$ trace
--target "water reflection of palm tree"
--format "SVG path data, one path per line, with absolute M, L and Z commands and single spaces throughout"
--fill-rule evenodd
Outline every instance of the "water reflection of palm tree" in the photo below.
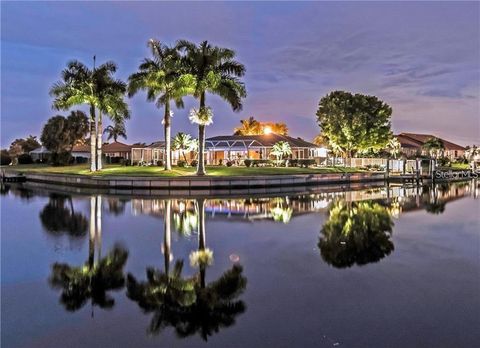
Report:
M 149 266 L 146 271 L 148 281 L 140 282 L 131 274 L 127 275 L 127 296 L 134 301 L 147 313 L 154 312 L 148 332 L 157 334 L 165 327 L 170 325 L 175 326 L 178 321 L 181 314 L 181 308 L 192 305 L 196 298 L 193 278 L 182 278 L 183 260 L 176 261 L 173 271 L 170 272 L 171 248 L 171 200 L 166 200 L 164 214 L 164 242 L 163 246 L 164 258 L 164 272 Z
M 197 230 L 197 224 L 198 220 L 197 215 L 195 211 L 191 211 L 188 206 L 188 202 L 180 201 L 178 203 L 179 211 L 174 213 L 173 214 L 173 220 L 176 231 L 182 235 L 186 236 L 190 236 L 193 232 Z
M 329 217 L 325 224 L 323 225 L 318 245 L 323 260 L 334 267 L 341 268 L 351 267 L 353 264 L 362 265 L 379 261 L 394 250 L 394 246 L 390 238 L 392 231 L 393 221 L 387 209 L 379 204 L 370 201 L 347 203 L 344 201 L 337 201 L 332 204 L 329 211 Z
M 40 218 L 42 225 L 46 231 L 52 234 L 57 235 L 65 233 L 72 237 L 82 237 L 86 235 L 88 224 L 86 217 L 82 214 L 75 211 L 73 201 L 71 196 L 69 196 L 58 194 L 51 194 L 48 202 L 40 213 Z
M 91 197 L 91 205 L 89 249 L 88 261 L 82 266 L 73 266 L 63 263 L 54 263 L 52 266 L 52 272 L 49 280 L 51 287 L 62 290 L 60 301 L 68 311 L 75 311 L 83 307 L 90 298 L 92 308 L 92 317 L 93 315 L 93 306 L 98 306 L 101 308 L 112 308 L 114 304 L 114 299 L 106 293 L 111 290 L 118 290 L 124 287 L 124 278 L 123 269 L 128 257 L 128 252 L 124 247 L 117 245 L 103 258 L 100 257 L 101 219 L 101 196 Z M 95 244 L 98 244 L 98 253 L 97 262 L 95 262 Z
M 446 202 L 444 201 L 439 200 L 439 191 L 445 192 L 449 188 L 444 186 L 439 186 L 435 184 L 434 184 L 427 190 L 429 191 L 428 200 L 425 205 L 425 208 L 426 212 L 433 214 L 442 214 L 445 210 Z
M 157 334 L 164 328 L 171 325 L 179 337 L 185 337 L 199 333 L 205 340 L 211 335 L 222 327 L 227 327 L 234 324 L 236 316 L 245 311 L 245 304 L 241 301 L 235 299 L 244 291 L 246 284 L 246 278 L 242 276 L 242 266 L 235 265 L 217 280 L 207 285 L 206 280 L 206 268 L 212 261 L 213 254 L 206 246 L 205 219 L 205 200 L 196 200 L 199 234 L 198 250 L 192 253 L 191 259 L 192 263 L 200 268 L 199 276 L 191 278 L 185 278 L 181 276 L 183 261 L 176 261 L 173 272 L 168 272 L 170 259 L 166 255 L 171 248 L 170 241 L 170 226 L 171 210 L 169 201 L 166 202 L 165 211 L 165 232 L 164 236 L 165 266 L 165 273 L 152 268 L 147 268 L 147 282 L 139 282 L 129 273 L 127 284 L 127 296 L 134 301 L 147 313 L 154 313 L 147 332 Z
M 205 340 L 214 333 L 218 332 L 221 327 L 228 327 L 234 324 L 236 316 L 244 312 L 246 307 L 243 301 L 237 299 L 246 287 L 247 279 L 242 275 L 243 269 L 241 265 L 234 265 L 231 269 L 226 271 L 219 279 L 206 285 L 206 269 L 213 261 L 213 252 L 206 247 L 205 214 L 205 199 L 196 199 L 199 232 L 198 250 L 190 255 L 191 265 L 199 267 L 199 273 L 195 285 L 196 301 L 184 311 L 182 318 L 182 325 L 177 327 L 177 334 L 182 337 L 193 335 L 198 332 L 203 339 Z

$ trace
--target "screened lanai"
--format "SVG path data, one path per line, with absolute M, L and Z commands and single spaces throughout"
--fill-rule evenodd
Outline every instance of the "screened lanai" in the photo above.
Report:
M 323 148 L 299 138 L 295 138 L 288 136 L 271 133 L 271 134 L 244 136 L 240 135 L 218 136 L 206 139 L 207 163 L 212 164 L 221 164 L 225 161 L 242 161 L 245 159 L 267 159 L 272 158 L 271 154 L 272 148 L 276 143 L 282 141 L 286 142 L 290 145 L 292 152 L 291 158 L 296 159 L 317 159 L 326 158 L 327 154 L 327 149 Z

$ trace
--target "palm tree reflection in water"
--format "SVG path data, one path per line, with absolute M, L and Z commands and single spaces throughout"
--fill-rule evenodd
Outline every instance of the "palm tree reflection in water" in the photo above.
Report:
M 340 200 L 332 203 L 329 212 L 329 218 L 323 226 L 318 244 L 322 258 L 325 262 L 337 268 L 346 268 L 355 265 L 363 265 L 379 261 L 394 250 L 394 244 L 390 239 L 394 223 L 388 209 L 378 203 L 370 201 L 354 202 L 347 202 Z
M 206 269 L 213 261 L 213 252 L 206 247 L 205 218 L 205 200 L 199 199 L 196 203 L 198 222 L 198 250 L 191 253 L 190 257 L 191 265 L 199 267 L 199 274 L 190 278 L 183 278 L 181 274 L 183 266 L 183 261 L 176 261 L 173 273 L 168 272 L 170 259 L 165 256 L 165 273 L 151 268 L 147 268 L 147 282 L 138 282 L 132 275 L 128 275 L 127 290 L 127 296 L 134 301 L 147 313 L 154 313 L 148 330 L 149 334 L 158 334 L 164 327 L 172 326 L 179 337 L 186 337 L 198 333 L 205 340 L 214 333 L 218 332 L 221 327 L 228 327 L 234 324 L 236 316 L 245 311 L 245 304 L 236 298 L 244 291 L 246 284 L 246 278 L 242 275 L 243 269 L 240 265 L 235 265 L 217 280 L 208 284 L 206 282 Z M 171 201 L 165 201 L 165 254 L 171 249 L 170 242 Z
M 126 263 L 128 256 L 128 251 L 123 247 L 117 244 L 113 248 L 104 258 L 101 258 L 100 250 L 101 248 L 101 224 L 102 196 L 92 196 L 90 202 L 90 225 L 89 254 L 88 261 L 82 266 L 73 266 L 63 263 L 56 263 L 52 265 L 52 270 L 49 282 L 53 288 L 62 290 L 60 301 L 67 311 L 76 311 L 83 307 L 90 298 L 92 309 L 92 318 L 93 316 L 93 307 L 98 306 L 105 309 L 109 309 L 113 307 L 115 302 L 113 298 L 106 293 L 111 290 L 119 290 L 123 288 L 125 282 L 123 268 Z M 98 253 L 97 260 L 95 263 L 95 247 L 96 243 L 98 247 Z

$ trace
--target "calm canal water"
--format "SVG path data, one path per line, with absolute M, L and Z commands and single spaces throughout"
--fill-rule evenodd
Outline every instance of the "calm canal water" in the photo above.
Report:
M 203 199 L 169 199 L 91 194 L 68 194 L 33 186 L 2 186 L 1 204 L 1 347 L 401 347 L 480 347 L 480 205 L 478 184 L 474 181 L 418 188 L 406 187 L 373 187 L 344 190 L 320 188 L 297 194 L 274 194 L 252 197 L 223 197 Z

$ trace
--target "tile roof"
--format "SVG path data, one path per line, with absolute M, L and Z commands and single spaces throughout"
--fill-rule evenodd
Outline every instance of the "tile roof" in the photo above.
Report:
M 89 153 L 90 151 L 90 145 L 75 145 L 72 150 L 72 152 L 84 152 Z
M 132 146 L 119 142 L 111 142 L 113 143 L 105 144 L 102 147 L 103 152 L 130 152 Z
M 436 136 L 428 134 L 405 133 L 400 133 L 399 136 L 401 136 L 406 142 L 407 138 L 410 142 L 417 143 L 418 143 L 420 147 L 429 139 L 434 137 L 438 138 L 442 140 L 446 150 L 465 150 L 465 148 L 461 146 Z M 401 142 L 399 138 L 400 144 Z

